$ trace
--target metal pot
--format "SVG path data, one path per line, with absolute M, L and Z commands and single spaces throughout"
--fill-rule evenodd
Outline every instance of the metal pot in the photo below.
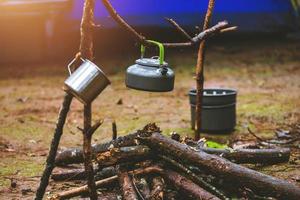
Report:
M 76 97 L 81 102 L 86 105 L 92 102 L 110 83 L 109 79 L 107 77 L 104 73 L 99 67 L 89 60 L 87 59 L 83 59 L 81 58 L 82 63 L 81 64 L 72 74 L 71 67 L 74 63 L 76 60 L 75 58 L 68 66 L 68 68 L 70 75 L 65 81 L 65 85 L 64 89 L 65 91 L 70 93 Z
M 125 83 L 127 87 L 134 89 L 146 91 L 157 92 L 165 92 L 172 91 L 174 87 L 174 82 L 175 76 L 173 70 L 168 67 L 168 63 L 164 62 L 164 48 L 162 44 L 158 42 L 150 40 L 146 41 L 153 43 L 159 47 L 159 57 L 145 58 L 144 57 L 145 50 L 145 46 L 141 45 L 141 59 L 136 60 L 135 64 L 129 67 L 126 72 L 126 76 Z
M 237 91 L 230 89 L 204 89 L 203 93 L 203 97 L 201 119 L 202 119 L 201 124 L 201 131 L 209 133 L 228 133 L 233 131 L 235 127 L 236 123 L 236 101 Z M 193 130 L 195 128 L 195 124 L 196 96 L 196 90 L 192 89 L 189 93 L 189 97 L 191 109 L 191 126 Z

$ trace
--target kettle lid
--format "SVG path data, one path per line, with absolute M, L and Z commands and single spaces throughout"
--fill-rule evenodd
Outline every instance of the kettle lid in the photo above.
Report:
M 141 65 L 145 66 L 158 67 L 167 67 L 168 65 L 168 63 L 164 61 L 162 65 L 160 64 L 160 60 L 158 59 L 155 58 L 157 57 L 153 57 L 151 58 L 141 58 L 136 60 L 135 63 Z

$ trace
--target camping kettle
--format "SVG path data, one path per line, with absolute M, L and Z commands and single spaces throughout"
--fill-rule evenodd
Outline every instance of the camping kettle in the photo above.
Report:
M 127 68 L 126 75 L 125 83 L 127 87 L 134 89 L 146 91 L 157 92 L 165 92 L 172 91 L 174 87 L 174 82 L 175 76 L 173 70 L 168 67 L 168 63 L 164 62 L 164 47 L 161 43 L 151 40 L 147 40 L 147 41 L 156 45 L 159 47 L 159 57 L 144 58 L 145 50 L 145 46 L 141 44 L 141 58 L 136 60 L 135 64 Z
M 81 58 L 82 63 L 81 64 L 73 73 L 71 69 L 71 68 L 74 63 L 75 63 L 76 59 L 75 57 L 68 66 L 68 68 L 70 75 L 65 81 L 64 83 L 65 85 L 64 90 L 69 93 L 76 97 L 81 102 L 86 105 L 92 102 L 106 87 L 106 86 L 110 84 L 109 80 L 102 70 L 95 64 L 89 60 Z

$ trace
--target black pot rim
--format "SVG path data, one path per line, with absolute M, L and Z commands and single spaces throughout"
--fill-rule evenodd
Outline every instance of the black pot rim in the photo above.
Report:
M 211 97 L 229 96 L 235 96 L 237 94 L 237 90 L 236 89 L 228 88 L 205 88 L 204 91 L 213 90 L 226 91 L 226 94 L 203 94 L 204 96 Z M 196 89 L 190 89 L 189 94 L 189 96 L 196 96 Z

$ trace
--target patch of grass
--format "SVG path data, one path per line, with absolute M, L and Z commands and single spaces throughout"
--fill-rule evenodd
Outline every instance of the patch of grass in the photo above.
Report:
M 247 94 L 239 95 L 237 110 L 238 115 L 251 116 L 260 117 L 258 118 L 265 117 L 274 120 L 279 121 L 283 119 L 287 112 L 293 111 L 294 107 L 293 102 L 286 102 L 286 98 L 281 97 L 279 96 L 275 97 L 271 95 L 267 94 L 254 93 L 252 94 Z
M 4 158 L 1 158 L 0 171 L 0 187 L 7 187 L 9 183 L 9 179 L 6 178 L 12 176 L 26 177 L 30 177 L 37 176 L 43 169 L 43 165 L 35 160 L 30 158 L 29 159 L 25 159 L 14 157 L 8 157 Z
M 21 123 L 16 120 L 14 120 L 10 123 L 8 123 L 1 126 L 1 134 L 5 137 L 10 139 L 11 140 L 16 140 L 25 142 L 25 143 L 32 139 L 33 140 L 44 140 L 48 138 L 45 133 L 49 132 L 48 131 L 47 127 L 43 126 L 43 124 L 36 122 L 25 121 L 24 123 Z M 49 137 L 50 139 L 50 134 Z

